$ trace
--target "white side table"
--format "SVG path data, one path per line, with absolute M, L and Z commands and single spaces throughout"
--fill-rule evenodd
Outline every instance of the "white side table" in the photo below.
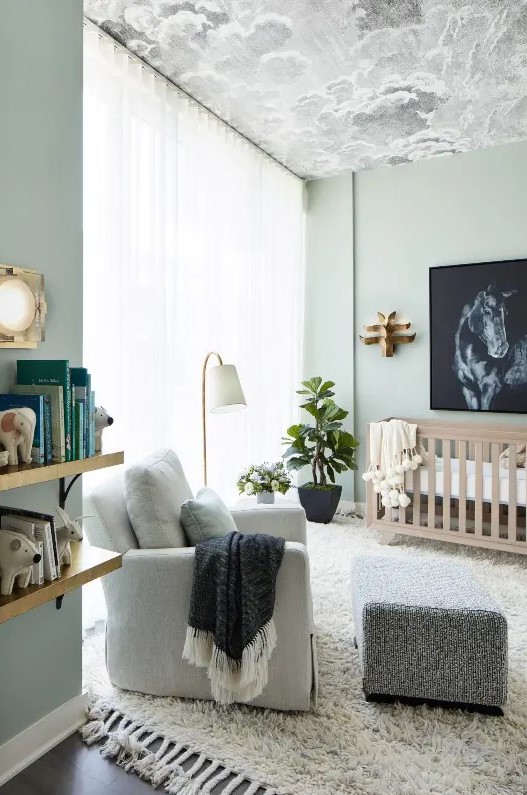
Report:
M 253 510 L 256 508 L 268 508 L 268 509 L 285 507 L 291 505 L 298 506 L 300 503 L 298 497 L 298 493 L 296 489 L 291 489 L 286 495 L 278 494 L 280 493 L 275 494 L 275 503 L 257 503 L 256 495 L 250 496 L 241 496 L 230 506 L 236 510 Z

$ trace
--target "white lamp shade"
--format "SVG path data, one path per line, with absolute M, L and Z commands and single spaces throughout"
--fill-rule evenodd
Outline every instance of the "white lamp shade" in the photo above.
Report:
M 208 382 L 208 400 L 209 410 L 213 413 L 223 413 L 235 411 L 245 407 L 246 402 L 237 372 L 236 367 L 230 364 L 216 366 L 210 369 L 207 374 Z
M 30 327 L 35 317 L 36 309 L 35 297 L 29 286 L 18 277 L 5 277 L 0 280 L 0 327 L 8 332 L 22 332 Z

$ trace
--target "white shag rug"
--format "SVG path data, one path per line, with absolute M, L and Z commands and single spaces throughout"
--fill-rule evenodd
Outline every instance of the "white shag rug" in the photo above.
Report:
M 211 702 L 152 697 L 114 689 L 108 682 L 104 662 L 104 638 L 90 639 L 85 645 L 85 678 L 95 697 L 101 698 L 132 719 L 155 727 L 161 735 L 186 744 L 253 780 L 264 782 L 285 795 L 523 795 L 527 792 L 527 557 L 401 537 L 392 546 L 380 546 L 377 534 L 366 530 L 358 519 L 326 525 L 310 524 L 308 534 L 319 664 L 320 691 L 318 705 L 312 713 L 283 713 L 240 706 L 220 707 Z M 509 695 L 504 717 L 499 718 L 453 710 L 366 703 L 363 696 L 350 607 L 349 571 L 352 559 L 359 554 L 384 555 L 396 557 L 438 557 L 462 560 L 493 595 L 506 612 L 509 625 Z

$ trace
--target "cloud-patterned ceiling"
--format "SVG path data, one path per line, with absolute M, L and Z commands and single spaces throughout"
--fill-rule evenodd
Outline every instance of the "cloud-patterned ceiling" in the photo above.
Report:
M 311 178 L 331 175 L 345 170 L 393 164 L 527 138 L 527 0 L 361 0 L 133 0 L 85 0 L 87 16 L 179 86 L 300 176 Z

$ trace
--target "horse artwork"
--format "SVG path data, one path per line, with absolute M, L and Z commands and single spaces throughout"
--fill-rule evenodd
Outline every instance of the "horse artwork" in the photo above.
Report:
M 527 295 L 527 259 L 513 261 L 444 267 L 430 269 L 431 408 L 479 411 L 527 412 L 527 318 L 523 309 Z

